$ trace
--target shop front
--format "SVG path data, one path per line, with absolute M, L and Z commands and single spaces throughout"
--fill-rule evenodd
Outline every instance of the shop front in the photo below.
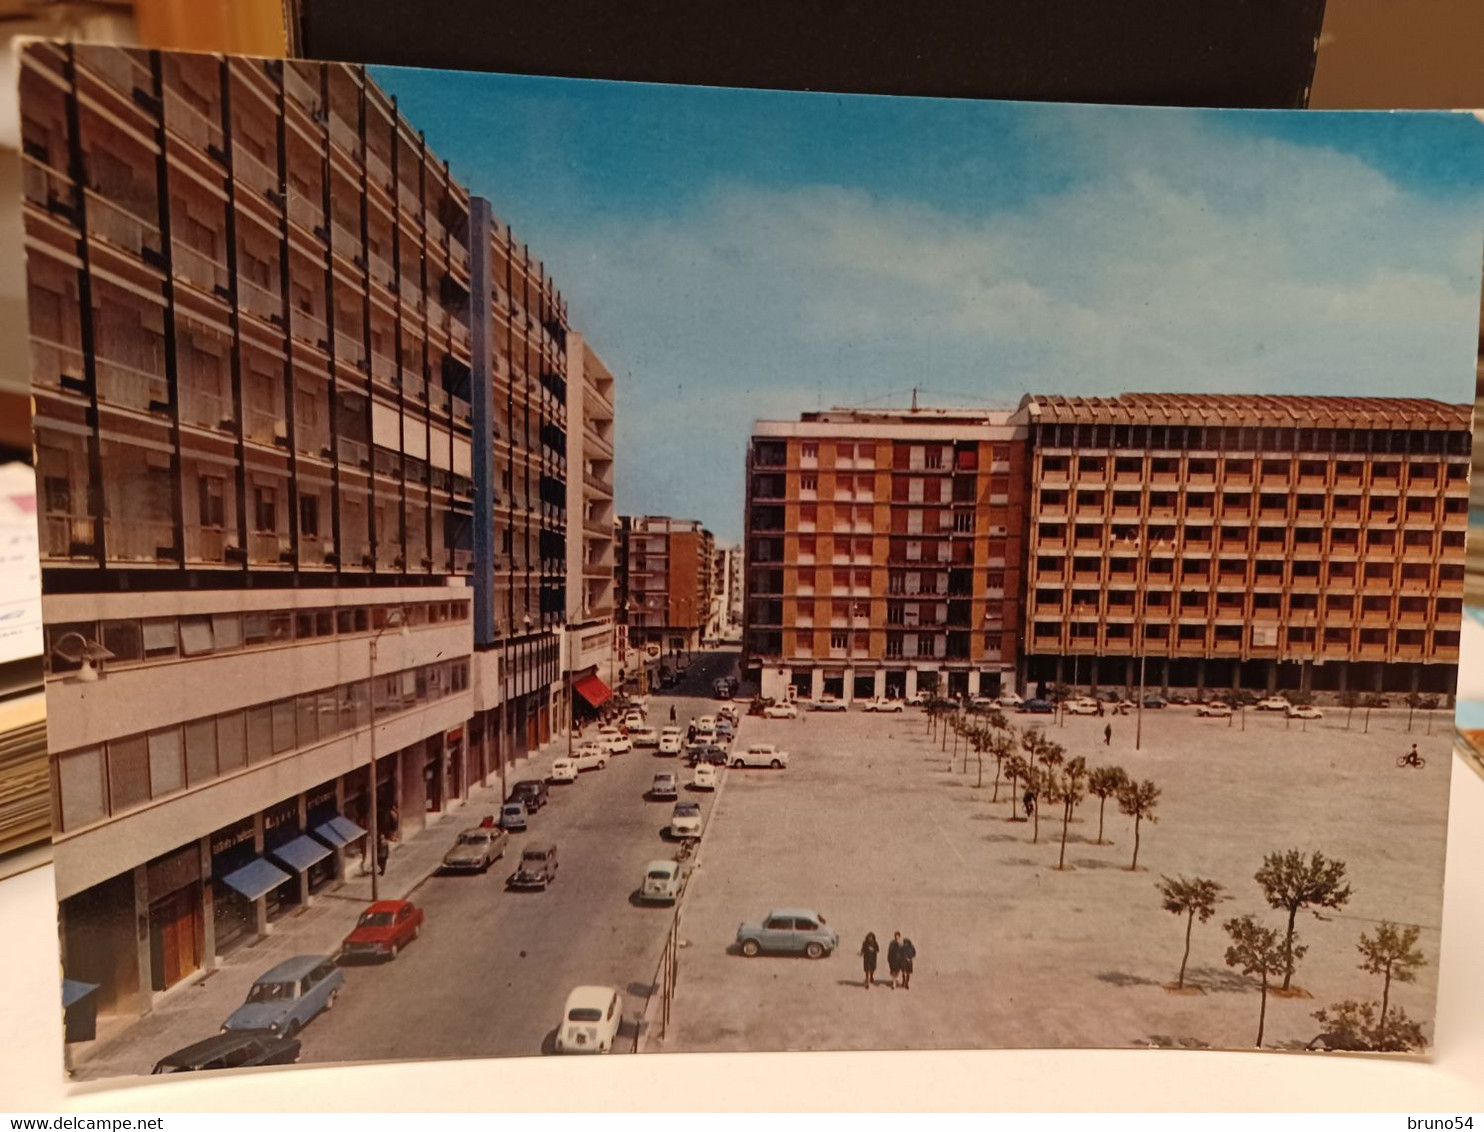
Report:
M 302 906 L 308 896 L 297 862 L 298 839 L 302 836 L 299 821 L 299 803 L 296 795 L 263 811 L 263 843 L 266 857 L 287 876 L 287 880 L 276 885 L 266 893 L 264 898 L 268 921 L 272 923 Z
M 248 817 L 213 834 L 209 840 L 214 951 L 218 957 L 229 955 L 239 947 L 257 938 L 259 931 L 257 900 L 268 889 L 262 886 L 289 880 L 288 875 L 260 858 L 255 849 L 256 835 L 254 818 Z
M 151 989 L 156 992 L 166 991 L 202 968 L 205 949 L 200 847 L 195 842 L 153 861 L 146 866 L 147 916 L 150 961 Z
M 319 856 L 309 866 L 306 873 L 309 893 L 316 894 L 343 877 L 343 862 L 340 853 L 336 852 L 346 840 L 343 833 L 331 824 L 339 815 L 337 800 L 337 783 L 332 779 L 307 793 L 305 808 L 307 832 L 327 848 L 327 852 Z

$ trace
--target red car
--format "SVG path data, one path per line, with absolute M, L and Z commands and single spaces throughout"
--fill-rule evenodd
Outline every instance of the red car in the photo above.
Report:
M 371 904 L 361 915 L 354 930 L 342 941 L 341 960 L 365 958 L 395 959 L 402 948 L 419 936 L 424 918 L 423 910 L 409 902 L 400 900 L 384 900 Z

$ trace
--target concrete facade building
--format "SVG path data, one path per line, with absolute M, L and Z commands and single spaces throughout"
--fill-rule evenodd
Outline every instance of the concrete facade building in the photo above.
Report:
M 743 554 L 741 545 L 728 545 L 717 548 L 715 569 L 716 589 L 713 637 L 730 638 L 740 632 L 742 620 L 743 594 L 742 576 Z
M 848 700 L 931 691 L 947 694 L 994 694 L 1013 683 L 1017 660 L 1025 515 L 1025 428 L 1010 411 L 833 412 L 805 413 L 799 422 L 757 422 L 748 451 L 743 666 L 756 675 L 765 696 L 835 696 Z
M 658 516 L 622 517 L 618 523 L 620 544 L 618 582 L 629 648 L 647 655 L 651 662 L 661 656 L 699 649 L 710 625 L 715 587 L 715 548 L 713 535 L 697 521 Z
M 58 884 L 64 969 L 69 978 L 94 984 L 101 1013 L 137 1013 L 347 876 L 377 832 L 408 835 L 546 738 L 561 713 L 560 641 L 568 609 L 568 332 L 564 302 L 539 262 L 465 189 L 360 68 L 35 44 L 22 57 L 23 173 Z
M 1142 667 L 1149 687 L 1453 693 L 1457 671 L 1467 519 L 1471 407 L 1418 399 L 1127 394 L 1114 398 L 1027 396 L 1021 407 L 1028 431 L 1031 498 L 1026 555 L 1029 632 L 1025 647 L 1025 675 L 1032 681 L 1135 687 Z

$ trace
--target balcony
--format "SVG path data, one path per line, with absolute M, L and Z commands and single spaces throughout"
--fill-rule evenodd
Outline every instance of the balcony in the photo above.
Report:
M 236 421 L 234 404 L 231 397 L 215 392 L 195 388 L 188 384 L 180 384 L 179 391 L 181 423 L 213 430 L 230 431 L 234 429 Z
M 37 387 L 56 389 L 63 388 L 64 377 L 72 386 L 80 386 L 84 379 L 84 357 L 80 349 L 52 341 L 33 337 L 30 341 L 31 379 Z
M 291 311 L 291 332 L 294 338 L 312 345 L 320 349 L 326 349 L 328 345 L 328 328 L 324 319 L 309 311 L 296 307 Z
M 374 149 L 368 149 L 365 158 L 365 163 L 370 181 L 390 193 L 393 187 L 393 180 L 388 159 Z
M 371 252 L 366 256 L 372 280 L 387 289 L 393 289 L 395 275 L 390 261 L 382 255 L 376 252 Z
M 95 556 L 94 535 L 95 530 L 93 517 L 85 514 L 53 514 L 43 514 L 40 520 L 41 554 L 45 559 L 64 559 Z
M 99 400 L 117 406 L 144 412 L 165 413 L 169 412 L 169 394 L 167 381 L 163 374 L 143 369 L 100 356 L 95 356 L 95 368 Z
M 24 158 L 22 168 L 23 190 L 26 199 L 52 215 L 64 217 L 75 229 L 76 223 L 75 192 L 73 182 L 66 176 L 26 154 Z
M 324 228 L 323 198 L 306 196 L 296 189 L 290 188 L 288 207 L 290 218 L 304 228 L 312 232 L 322 232 Z
M 266 446 L 286 447 L 288 434 L 286 420 L 280 410 L 254 407 L 246 407 L 244 414 L 244 435 L 247 440 Z
M 222 528 L 187 527 L 185 533 L 186 563 L 223 564 L 227 561 L 227 550 L 235 547 L 235 538 Z
M 224 135 L 219 117 L 206 115 L 184 99 L 176 90 L 167 88 L 165 92 L 165 120 L 167 127 L 192 147 L 219 161 L 224 153 Z
M 469 401 L 456 395 L 450 395 L 452 417 L 457 421 L 467 426 L 472 423 L 472 409 Z
M 280 327 L 283 322 L 283 304 L 281 295 L 276 288 L 271 289 L 239 275 L 238 286 L 239 302 L 242 310 L 256 317 Z M 300 312 L 294 311 L 296 318 Z
M 365 369 L 365 347 L 363 339 L 357 335 L 353 335 L 341 330 L 337 330 L 334 337 L 336 354 L 337 358 L 359 368 Z
M 184 281 L 200 291 L 220 299 L 228 293 L 230 286 L 229 274 L 225 262 L 212 255 L 207 254 L 177 239 L 172 241 L 172 267 L 176 281 Z
M 233 143 L 233 172 L 237 181 L 253 189 L 266 198 L 278 194 L 279 178 L 277 170 L 261 159 L 244 145 L 238 142 Z
M 276 533 L 253 532 L 248 534 L 248 555 L 250 563 L 260 565 L 268 564 L 275 565 L 282 564 L 283 558 L 291 549 L 290 541 L 287 536 L 282 536 Z
M 358 161 L 361 156 L 361 148 L 359 135 L 357 129 L 342 118 L 332 112 L 329 116 L 328 121 L 330 140 Z
M 88 226 L 90 234 L 115 248 L 135 257 L 148 260 L 154 266 L 160 266 L 162 247 L 159 229 L 153 221 L 144 219 L 88 189 L 86 194 Z
M 176 561 L 178 556 L 173 525 L 165 521 L 105 520 L 105 536 L 108 560 L 113 561 L 148 562 Z

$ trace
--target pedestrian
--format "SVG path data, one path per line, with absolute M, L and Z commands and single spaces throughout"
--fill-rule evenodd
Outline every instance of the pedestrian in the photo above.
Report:
M 1103 702 L 1099 700 L 1096 707 L 1096 714 L 1099 718 L 1105 716 L 1105 708 Z
M 673 724 L 677 722 L 677 710 L 675 705 L 671 705 L 669 712 L 669 718 L 671 723 Z
M 874 979 L 879 949 L 879 945 L 873 932 L 868 932 L 861 946 L 860 953 L 863 960 L 864 980 L 864 986 L 868 989 L 874 985 Z
M 1023 796 L 1022 802 L 1026 820 L 1030 819 L 1035 809 L 1036 801 L 1036 796 L 1033 790 L 1027 789 Z
M 911 939 L 907 938 L 902 941 L 900 956 L 900 969 L 903 989 L 910 989 L 910 980 L 914 967 L 914 962 L 917 953 Z
M 893 941 L 888 945 L 887 954 L 888 967 L 891 977 L 893 990 L 895 989 L 901 970 L 902 937 L 900 931 L 894 933 Z
M 1104 740 L 1105 746 L 1110 746 L 1111 742 L 1112 730 L 1111 722 L 1105 725 L 1104 734 Z
M 389 843 L 387 838 L 383 836 L 379 838 L 376 852 L 378 869 L 378 874 L 384 877 L 389 856 Z
M 386 834 L 389 839 L 396 839 L 398 834 L 400 822 L 399 811 L 397 806 L 394 802 L 388 810 L 385 824 Z

